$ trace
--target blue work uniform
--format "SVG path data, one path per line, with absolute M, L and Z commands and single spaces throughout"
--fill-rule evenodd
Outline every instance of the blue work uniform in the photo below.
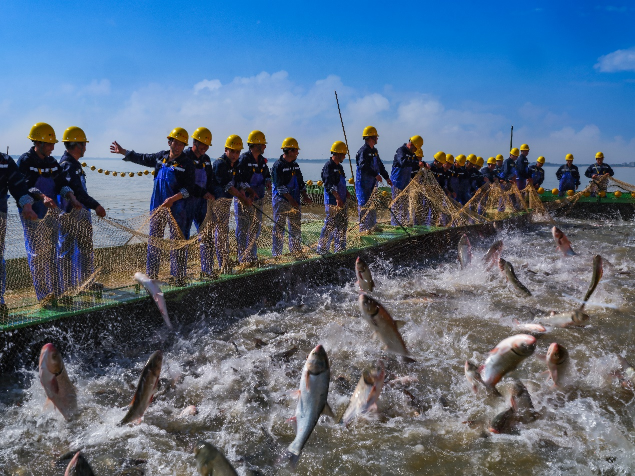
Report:
M 502 168 L 498 176 L 501 179 L 508 182 L 513 181 L 515 182 L 518 176 L 516 168 L 516 160 L 510 157 L 504 160 Z
M 527 180 L 530 176 L 528 171 L 529 163 L 527 156 L 521 153 L 517 160 L 515 165 L 516 169 L 516 180 L 517 186 L 519 190 L 523 190 L 526 186 Z
M 480 170 L 481 175 L 485 178 L 487 178 L 490 183 L 493 183 L 495 180 L 495 168 L 491 169 L 487 166 L 483 166 Z
M 321 177 L 324 187 L 324 199 L 326 216 L 319 240 L 317 251 L 321 254 L 329 253 L 332 241 L 334 252 L 344 251 L 346 248 L 346 235 L 348 223 L 348 217 L 346 204 L 347 194 L 346 178 L 343 166 L 337 163 L 332 158 L 327 161 L 322 170 Z M 338 194 L 343 203 L 343 207 L 338 207 L 334 192 Z
M 101 205 L 87 193 L 86 175 L 80 162 L 73 157 L 69 152 L 65 151 L 60 161 L 61 170 L 67 183 L 72 189 L 77 200 L 85 207 L 81 210 L 73 212 L 72 206 L 65 199 L 61 200 L 63 213 L 60 217 L 60 233 L 58 251 L 63 288 L 67 291 L 76 288 L 86 282 L 94 272 L 93 233 L 92 223 L 90 210 L 94 210 Z
M 288 227 L 290 252 L 301 252 L 301 218 L 300 197 L 306 188 L 300 168 L 296 161 L 287 162 L 282 154 L 279 159 L 275 162 L 271 170 L 272 182 L 272 199 L 274 224 L 272 232 L 272 256 L 282 255 L 285 229 L 285 223 Z M 284 195 L 289 193 L 298 204 L 298 208 L 293 207 Z
M 395 203 L 395 200 L 402 190 L 406 188 L 410 182 L 414 164 L 418 165 L 418 160 L 414 152 L 410 151 L 405 143 L 398 148 L 395 154 L 390 177 L 392 182 L 392 197 L 393 201 L 391 219 L 391 225 L 396 226 L 402 225 L 409 222 L 409 201 L 408 196 L 401 197 Z
M 559 181 L 559 196 L 565 195 L 568 190 L 575 190 L 580 184 L 580 176 L 579 172 L 578 167 L 572 164 L 570 168 L 566 163 L 556 171 L 556 176 Z
M 457 201 L 464 205 L 469 201 L 470 197 L 471 177 L 471 173 L 466 167 L 455 164 L 453 167 L 453 172 L 452 178 L 455 179 L 453 185 L 455 191 L 457 195 Z
M 30 196 L 25 177 L 19 172 L 18 167 L 12 158 L 5 154 L 0 153 L 0 304 L 5 307 L 4 295 L 6 288 L 6 266 L 4 258 L 5 241 L 8 209 L 8 193 L 10 192 L 16 201 L 20 210 L 27 204 L 34 204 L 34 199 Z
M 212 165 L 213 173 L 219 188 L 219 196 L 214 205 L 216 220 L 214 235 L 214 239 L 218 264 L 219 268 L 223 269 L 228 260 L 230 252 L 229 233 L 229 223 L 231 211 L 231 204 L 234 197 L 229 191 L 233 187 L 240 191 L 242 182 L 238 165 L 238 161 L 232 163 L 229 157 L 225 153 L 220 158 L 216 159 Z
M 585 172 L 585 176 L 592 179 L 593 175 L 598 175 L 602 176 L 608 173 L 610 177 L 614 177 L 614 172 L 612 168 L 607 164 L 602 163 L 601 165 L 596 163 L 589 166 Z M 606 191 L 608 187 L 608 180 L 595 179 L 598 180 L 595 182 L 599 191 Z
M 192 223 L 194 225 L 198 235 L 201 270 L 202 274 L 208 276 L 212 276 L 214 261 L 214 248 L 213 229 L 215 221 L 215 217 L 213 211 L 213 204 L 201 196 L 207 192 L 217 198 L 218 194 L 217 186 L 213 175 L 211 161 L 210 157 L 205 153 L 198 158 L 190 146 L 184 150 L 183 154 L 191 161 L 194 166 L 194 178 L 195 184 L 202 190 L 202 195 L 200 196 L 191 195 L 184 200 L 186 211 L 186 222 L 185 227 L 191 232 Z M 205 222 L 206 217 L 208 219 L 206 224 Z
M 192 196 L 202 196 L 204 192 L 195 182 L 195 166 L 184 153 L 170 161 L 170 152 L 166 150 L 149 154 L 141 154 L 131 150 L 125 154 L 124 160 L 155 169 L 154 184 L 150 207 L 151 212 L 146 271 L 148 276 L 153 279 L 158 278 L 161 261 L 160 248 L 153 243 L 154 239 L 163 239 L 166 223 L 169 227 L 171 240 L 188 240 L 190 236 L 190 229 L 187 225 L 187 218 L 186 199 Z M 187 269 L 187 259 L 186 246 L 170 250 L 170 274 L 178 280 L 185 278 Z M 173 220 L 169 220 L 168 214 L 161 211 L 155 211 L 168 198 L 180 192 L 184 198 L 176 201 L 170 208 Z
M 478 189 L 485 184 L 484 176 L 480 171 L 477 166 L 472 166 L 471 168 L 467 169 L 467 171 L 470 177 L 470 199 Z
M 499 167 L 498 162 L 496 162 L 496 165 L 494 169 L 494 174 L 496 178 L 500 178 L 500 174 L 502 173 L 503 165 L 504 161 Z
M 528 167 L 528 174 L 532 181 L 533 185 L 536 189 L 540 187 L 544 181 L 545 172 L 543 167 L 539 167 L 535 164 Z
M 377 185 L 376 175 L 379 175 L 388 180 L 389 176 L 380 158 L 377 150 L 365 143 L 359 150 L 356 155 L 356 162 L 357 168 L 355 182 L 355 188 L 358 204 L 358 209 L 360 220 L 360 231 L 364 231 L 371 230 L 376 224 L 376 210 L 372 204 L 366 205 Z
M 234 205 L 237 225 L 236 230 L 236 236 L 239 262 L 252 262 L 257 260 L 257 241 L 261 233 L 263 200 L 265 195 L 267 186 L 271 183 L 271 177 L 266 158 L 261 155 L 256 159 L 250 150 L 240 155 L 238 163 L 239 171 L 244 188 L 251 188 L 256 195 L 253 201 L 254 206 L 247 208 L 235 198 Z
M 36 294 L 38 301 L 48 296 L 59 297 L 64 291 L 60 279 L 58 254 L 59 222 L 57 214 L 47 216 L 44 226 L 39 226 L 39 221 L 33 222 L 26 220 L 20 215 L 24 231 L 27 256 L 34 284 Z M 30 195 L 36 200 L 32 207 L 40 220 L 45 218 L 48 210 L 40 198 L 43 194 L 54 201 L 59 208 L 61 204 L 58 195 L 65 197 L 72 190 L 67 184 L 57 160 L 50 156 L 40 159 L 33 146 L 29 151 L 22 155 L 17 162 L 18 169 L 25 179 Z

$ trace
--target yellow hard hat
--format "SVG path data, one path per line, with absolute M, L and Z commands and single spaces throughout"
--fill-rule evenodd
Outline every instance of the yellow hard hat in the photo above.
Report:
M 474 165 L 478 164 L 477 163 L 477 158 L 474 154 L 470 154 L 467 158 L 467 162 L 468 161 Z
M 487 161 L 488 166 L 490 164 L 495 164 L 496 160 L 494 157 L 489 157 Z
M 334 153 L 342 154 L 346 154 L 348 151 L 346 144 L 342 141 L 335 141 L 332 146 L 331 148 L 331 152 Z
M 415 135 L 410 138 L 410 142 L 418 149 L 420 149 L 424 143 L 424 139 L 420 136 L 419 135 Z
M 281 149 L 292 148 L 294 148 L 300 150 L 297 140 L 291 137 L 288 137 L 283 140 L 281 147 Z
M 477 166 L 482 167 L 484 165 L 484 161 L 483 157 L 477 157 Z
M 71 126 L 64 131 L 62 139 L 62 142 L 84 142 L 89 143 L 84 132 L 82 129 L 76 126 Z
M 445 157 L 445 161 L 449 163 L 454 163 L 455 161 L 455 159 L 453 155 L 451 154 L 446 154 Z
M 263 144 L 263 145 L 267 144 L 266 139 L 264 133 L 258 130 L 253 130 L 249 135 L 247 139 L 247 144 Z
M 522 144 L 520 148 L 521 151 L 528 150 L 526 151 L 530 150 L 528 145 L 526 144 Z
M 33 125 L 27 138 L 34 141 L 49 143 L 58 143 L 55 133 L 52 127 L 46 123 L 40 122 Z
M 196 140 L 208 146 L 212 146 L 212 135 L 211 131 L 207 128 L 203 127 L 199 127 L 193 132 L 191 137 Z
M 371 126 L 368 126 L 364 128 L 363 132 L 363 136 L 364 138 L 369 137 L 379 137 L 377 131 L 375 127 Z
M 601 158 L 602 158 L 603 160 L 604 156 L 603 152 L 597 152 L 595 156 L 596 159 Z
M 465 165 L 466 161 L 466 156 L 462 154 L 461 154 L 456 157 L 456 162 L 461 166 Z
M 498 154 L 496 157 L 496 161 L 503 161 L 504 159 L 503 155 L 502 154 Z
M 537 158 L 537 162 L 543 164 L 545 163 L 545 159 L 544 156 L 541 156 Z
M 421 158 L 425 157 L 424 156 L 423 151 L 421 148 L 418 148 L 415 153 L 416 157 Z
M 517 156 L 516 157 L 520 155 L 519 149 L 517 148 L 512 148 L 510 152 L 510 155 L 515 156 Z
M 448 156 L 442 151 L 438 151 L 434 156 L 434 159 L 441 163 L 442 163 L 446 162 L 448 157 L 452 157 L 452 161 L 454 160 L 452 156 L 448 154 Z
M 228 137 L 225 143 L 225 148 L 231 149 L 234 150 L 240 150 L 244 149 L 243 142 L 240 136 L 233 134 Z
M 565 158 L 566 161 L 573 161 L 574 159 L 573 155 L 571 154 L 567 154 Z
M 169 139 L 171 138 L 179 141 L 187 145 L 188 144 L 189 136 L 188 132 L 183 128 L 179 127 L 175 127 L 167 137 Z

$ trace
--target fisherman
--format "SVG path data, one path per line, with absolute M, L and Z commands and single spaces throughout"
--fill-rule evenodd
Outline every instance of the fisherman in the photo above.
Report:
M 451 154 L 445 154 L 445 161 L 443 164 L 445 179 L 446 193 L 452 198 L 456 199 L 456 191 L 455 193 L 456 181 L 454 175 L 455 157 Z
M 205 192 L 196 183 L 196 175 L 194 163 L 183 152 L 189 140 L 189 133 L 181 127 L 176 127 L 167 135 L 169 150 L 162 150 L 156 153 L 144 154 L 123 148 L 115 140 L 110 147 L 110 152 L 125 155 L 123 160 L 147 167 L 154 167 L 154 186 L 150 204 L 150 226 L 147 253 L 146 274 L 152 279 L 158 279 L 161 261 L 161 249 L 159 243 L 163 240 L 166 223 L 169 227 L 171 240 L 189 240 L 190 232 L 187 223 L 186 199 L 191 196 L 201 197 Z M 186 274 L 187 260 L 186 247 L 170 250 L 170 273 L 175 286 L 186 286 Z M 173 219 L 168 218 L 170 213 Z
M 26 221 L 23 212 L 21 217 L 24 230 L 26 251 L 37 298 L 44 307 L 55 306 L 57 299 L 62 297 L 64 290 L 60 281 L 59 264 L 57 250 L 59 234 L 59 223 L 58 219 L 60 203 L 58 199 L 58 195 L 66 199 L 74 209 L 82 209 L 82 205 L 75 197 L 71 187 L 67 183 L 58 162 L 51 155 L 57 141 L 54 130 L 49 124 L 40 122 L 35 124 L 31 129 L 28 138 L 33 141 L 33 147 L 18 159 L 17 164 L 19 170 L 25 178 L 27 188 L 31 197 L 35 199 L 32 209 L 41 221 L 47 214 L 47 208 L 54 210 L 54 215 L 44 222 L 45 226 L 40 226 L 40 222 Z M 64 296 L 59 302 L 66 304 L 72 303 L 72 298 Z
M 77 213 L 72 215 L 73 206 L 62 198 L 62 209 L 65 213 L 60 217 L 59 258 L 63 286 L 66 291 L 78 287 L 90 279 L 94 272 L 93 233 L 90 210 L 94 210 L 99 217 L 105 217 L 106 213 L 103 207 L 87 193 L 86 175 L 79 161 L 85 154 L 88 141 L 84 132 L 80 127 L 72 126 L 64 131 L 62 141 L 66 149 L 60 161 L 62 173 L 67 183 L 73 190 L 76 198 L 84 207 Z M 96 281 L 88 285 L 88 290 L 102 290 L 104 286 Z
M 6 319 L 8 316 L 8 308 L 4 300 L 4 295 L 6 287 L 6 270 L 4 256 L 6 228 L 7 224 L 8 202 L 8 191 L 13 196 L 17 203 L 23 220 L 37 220 L 38 217 L 32 208 L 34 201 L 29 192 L 25 178 L 19 171 L 15 161 L 8 155 L 0 153 L 0 214 L 0 256 L 0 319 Z
M 516 168 L 516 162 L 520 154 L 518 148 L 512 148 L 510 152 L 509 158 L 504 161 L 501 172 L 499 174 L 499 178 L 508 183 L 516 182 L 518 175 Z M 509 187 L 506 188 L 509 189 Z
M 332 241 L 334 252 L 344 251 L 346 247 L 346 234 L 348 223 L 348 216 L 346 203 L 350 196 L 346 186 L 346 178 L 342 164 L 348 151 L 346 144 L 341 141 L 335 141 L 331 148 L 331 157 L 324 166 L 321 173 L 324 189 L 324 199 L 326 216 L 320 236 L 317 250 L 319 254 L 328 254 Z
M 423 138 L 418 135 L 410 137 L 409 141 L 398 148 L 395 154 L 390 177 L 392 184 L 392 197 L 393 201 L 391 223 L 394 226 L 398 226 L 409 221 L 408 212 L 409 201 L 407 197 L 403 197 L 397 202 L 394 201 L 400 193 L 407 187 L 410 182 L 413 167 L 418 167 L 418 161 L 415 154 L 423 145 Z
M 567 154 L 565 158 L 565 164 L 560 167 L 556 172 L 556 176 L 559 181 L 559 196 L 563 196 L 570 190 L 576 190 L 581 183 L 578 167 L 572 164 L 574 159 L 573 154 Z
M 483 176 L 480 172 L 478 164 L 478 157 L 471 153 L 469 160 L 466 164 L 466 173 L 468 174 L 470 182 L 470 189 L 469 198 L 471 199 L 474 194 L 485 182 L 485 180 Z
M 430 165 L 430 170 L 433 174 L 439 185 L 444 191 L 447 190 L 447 178 L 445 173 L 444 164 L 446 164 L 446 154 L 442 151 L 438 151 L 434 156 L 434 160 L 431 166 Z
M 226 141 L 224 154 L 213 163 L 212 167 L 214 176 L 221 192 L 215 204 L 215 216 L 216 220 L 214 238 L 218 265 L 222 272 L 227 272 L 230 266 L 229 257 L 230 250 L 229 237 L 229 226 L 232 198 L 236 198 L 244 207 L 248 208 L 252 207 L 253 192 L 244 181 L 240 173 L 238 163 L 243 146 L 243 142 L 240 136 L 234 134 L 229 136 Z
M 452 184 L 457 196 L 456 200 L 463 205 L 469 201 L 470 195 L 470 173 L 466 167 L 467 159 L 465 155 L 462 154 L 456 157 L 453 174 L 453 179 L 456 178 L 456 185 Z M 474 154 L 470 154 L 471 157 Z
M 212 133 L 207 127 L 199 127 L 192 134 L 192 146 L 185 149 L 183 153 L 194 165 L 194 182 L 204 192 L 202 197 L 192 195 L 184 199 L 187 217 L 185 228 L 190 231 L 193 223 L 197 231 L 200 254 L 201 273 L 203 277 L 210 278 L 214 277 L 213 269 L 214 261 L 214 252 L 213 231 L 215 223 L 215 218 L 212 207 L 207 204 L 213 202 L 221 193 L 213 173 L 211 160 L 207 153 L 212 143 Z M 206 227 L 202 226 L 206 218 L 209 218 Z
M 489 157 L 487 161 L 487 166 L 482 167 L 480 171 L 485 181 L 489 183 L 493 183 L 497 180 L 495 176 L 496 160 L 494 157 Z
M 533 187 L 537 189 L 541 187 L 541 186 L 544 181 L 544 176 L 545 172 L 543 166 L 545 162 L 545 158 L 543 156 L 539 156 L 535 164 L 528 167 L 528 174 L 532 181 Z
M 494 172 L 496 177 L 500 177 L 500 174 L 502 171 L 504 160 L 504 158 L 502 154 L 498 154 L 495 159 L 496 163 L 496 168 L 495 166 Z
M 382 182 L 382 177 L 387 180 L 388 185 L 392 186 L 392 182 L 383 164 L 375 147 L 378 141 L 378 134 L 376 128 L 372 126 L 366 126 L 363 131 L 363 138 L 365 143 L 359 150 L 356 155 L 356 162 L 357 168 L 355 182 L 355 187 L 357 198 L 360 223 L 359 227 L 361 232 L 366 231 L 372 231 L 376 225 L 376 210 L 371 202 L 367 208 L 367 204 L 379 181 Z
M 428 164 L 426 164 L 423 160 L 424 155 L 423 152 L 422 148 L 418 148 L 416 152 L 415 151 L 415 155 L 417 159 L 415 163 L 413 163 L 412 168 L 411 175 L 411 179 L 415 177 L 421 169 L 425 168 L 429 168 Z
M 282 254 L 285 229 L 285 223 L 288 227 L 289 241 L 289 252 L 294 253 L 301 253 L 301 211 L 300 196 L 308 204 L 313 203 L 306 192 L 306 186 L 299 166 L 296 161 L 300 150 L 296 139 L 288 137 L 283 140 L 281 147 L 283 153 L 273 166 L 271 171 L 273 190 L 272 198 L 274 226 L 272 232 L 272 256 L 278 256 Z
M 527 183 L 531 183 L 531 178 L 528 172 L 529 162 L 527 157 L 530 150 L 528 144 L 522 144 L 520 148 L 520 154 L 515 164 L 517 177 L 516 178 L 517 187 L 522 190 L 526 187 Z
M 585 176 L 592 179 L 592 183 L 596 184 L 599 191 L 606 191 L 608 187 L 608 177 L 614 177 L 614 172 L 610 165 L 604 163 L 604 154 L 601 152 L 597 152 L 595 156 L 596 164 L 590 165 L 585 172 Z
M 237 224 L 236 233 L 238 260 L 242 263 L 249 263 L 257 261 L 257 241 L 260 235 L 262 220 L 263 201 L 266 189 L 271 190 L 271 177 L 267 162 L 263 155 L 267 143 L 264 133 L 258 130 L 254 130 L 249 134 L 247 142 L 249 150 L 241 155 L 238 164 L 240 175 L 246 186 L 253 191 L 253 207 L 245 207 L 236 199 L 235 204 L 235 212 Z

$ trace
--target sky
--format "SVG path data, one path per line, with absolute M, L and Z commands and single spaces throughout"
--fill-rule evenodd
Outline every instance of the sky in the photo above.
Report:
M 385 163 L 391 163 L 395 150 L 415 133 L 424 137 L 424 154 L 429 160 L 436 151 L 488 156 L 509 153 L 510 127 L 514 125 L 514 145 L 530 144 L 530 159 L 542 155 L 550 162 L 562 162 L 569 152 L 584 164 L 592 161 L 596 151 L 603 151 L 607 162 L 635 162 L 635 34 L 635 1 L 588 2 L 582 1 L 536 2 L 274 2 L 107 1 L 4 0 L 0 42 L 0 88 L 0 150 L 17 155 L 29 149 L 28 131 L 35 122 L 49 122 L 60 136 L 71 125 L 83 127 L 89 139 L 87 157 L 110 157 L 109 144 L 116 139 L 123 147 L 145 153 L 166 149 L 166 135 L 177 125 L 191 132 L 199 126 L 209 127 L 213 135 L 212 158 L 222 155 L 225 137 L 235 133 L 245 138 L 252 129 L 263 130 L 269 143 L 265 156 L 277 158 L 281 141 L 289 135 L 298 139 L 303 159 L 327 159 L 332 141 L 344 139 L 333 91 L 338 92 L 348 143 L 353 153 L 362 145 L 361 132 L 366 125 L 376 126 L 380 136 L 378 150 Z M 58 145 L 53 155 L 61 155 L 64 146 Z

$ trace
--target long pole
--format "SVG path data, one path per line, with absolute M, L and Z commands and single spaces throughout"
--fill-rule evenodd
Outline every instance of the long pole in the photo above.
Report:
M 510 143 L 510 151 L 513 147 L 513 128 L 514 128 L 512 124 L 511 128 Z
M 335 90 L 335 95 L 340 119 L 343 131 L 345 141 L 347 148 L 347 153 L 349 161 L 349 164 L 351 172 L 351 177 L 355 178 L 354 177 L 354 175 L 352 166 L 352 162 L 350 154 L 350 149 L 348 145 L 345 129 L 341 113 L 337 92 Z

